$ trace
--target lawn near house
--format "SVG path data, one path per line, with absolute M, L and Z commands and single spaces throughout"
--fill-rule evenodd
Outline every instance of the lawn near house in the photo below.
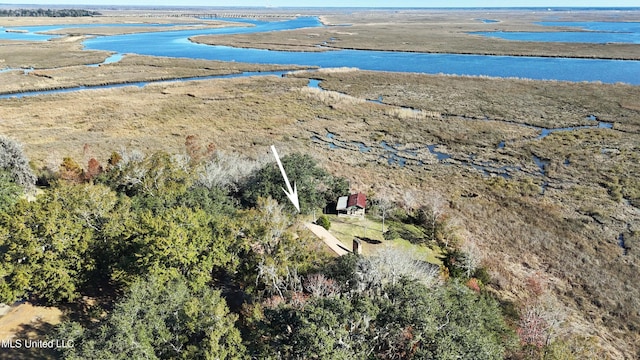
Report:
M 400 238 L 392 240 L 385 240 L 382 231 L 382 224 L 381 220 L 372 219 L 367 217 L 363 218 L 353 217 L 339 217 L 336 215 L 326 215 L 329 219 L 331 223 L 329 231 L 332 234 L 344 244 L 351 247 L 354 237 L 358 237 L 362 240 L 363 255 L 368 256 L 375 255 L 376 252 L 383 248 L 388 247 L 405 250 L 406 252 L 414 255 L 416 259 L 423 260 L 436 265 L 441 265 L 442 261 L 437 257 L 440 252 L 439 249 L 434 250 L 428 247 L 413 244 L 406 240 Z M 385 231 L 389 225 L 385 223 Z

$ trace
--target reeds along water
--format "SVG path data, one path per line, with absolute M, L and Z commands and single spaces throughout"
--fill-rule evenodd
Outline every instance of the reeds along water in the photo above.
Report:
M 330 105 L 340 104 L 345 105 L 354 105 L 361 104 L 367 101 L 361 98 L 355 97 L 335 91 L 323 90 L 319 88 L 305 87 L 301 89 L 300 88 L 300 92 L 323 103 Z
M 409 119 L 416 120 L 431 118 L 441 118 L 442 114 L 438 112 L 434 111 L 429 111 L 404 107 L 393 107 L 385 111 L 386 114 L 394 117 L 401 120 L 405 120 Z

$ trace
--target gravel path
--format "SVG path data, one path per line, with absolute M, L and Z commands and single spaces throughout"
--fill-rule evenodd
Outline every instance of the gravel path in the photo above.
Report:
M 347 254 L 352 251 L 325 229 L 321 226 L 310 223 L 305 223 L 305 226 L 328 245 L 337 255 L 342 256 Z

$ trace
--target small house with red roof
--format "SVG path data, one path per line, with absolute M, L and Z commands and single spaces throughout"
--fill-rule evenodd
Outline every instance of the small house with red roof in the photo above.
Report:
M 364 217 L 365 213 L 366 203 L 366 194 L 360 193 L 352 194 L 347 196 L 343 196 L 339 198 L 337 203 L 336 210 L 339 216 L 355 216 Z

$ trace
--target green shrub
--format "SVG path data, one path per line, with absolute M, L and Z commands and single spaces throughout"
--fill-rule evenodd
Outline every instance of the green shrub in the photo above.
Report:
M 282 164 L 285 169 L 292 186 L 296 185 L 298 193 L 301 213 L 308 214 L 315 208 L 324 208 L 329 202 L 337 200 L 338 196 L 348 193 L 348 183 L 344 178 L 336 177 L 320 167 L 315 159 L 308 155 L 296 153 L 282 157 Z M 285 183 L 278 167 L 275 163 L 269 163 L 248 177 L 239 190 L 243 203 L 249 207 L 255 206 L 259 197 L 265 198 L 270 197 L 276 200 L 281 204 L 291 204 L 283 190 Z
M 491 278 L 486 268 L 484 267 L 478 267 L 472 276 L 476 278 L 484 284 L 488 284 L 491 280 Z
M 206 287 L 196 291 L 190 288 L 188 279 L 178 276 L 172 279 L 162 280 L 156 277 L 135 281 L 125 296 L 116 303 L 108 318 L 97 327 L 85 328 L 78 322 L 64 322 L 55 329 L 57 334 L 73 341 L 75 345 L 61 349 L 63 359 L 178 359 L 242 359 L 246 358 L 240 333 L 234 324 L 238 317 L 230 312 L 226 303 L 219 292 Z M 144 303 L 144 311 L 139 307 Z
M 316 220 L 316 224 L 320 226 L 321 226 L 327 230 L 329 230 L 331 225 L 331 223 L 327 216 L 326 215 L 322 215 Z
M 23 190 L 20 186 L 13 181 L 13 176 L 8 171 L 4 170 L 0 170 L 0 210 L 6 209 L 15 203 L 19 197 Z

